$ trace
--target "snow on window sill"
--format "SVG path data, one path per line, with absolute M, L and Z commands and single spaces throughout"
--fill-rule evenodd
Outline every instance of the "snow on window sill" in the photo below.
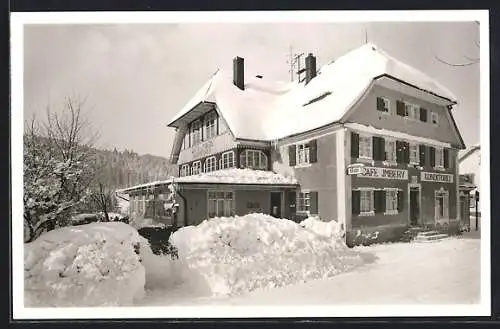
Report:
M 295 168 L 304 168 L 311 167 L 311 163 L 300 163 L 302 164 L 298 164 L 293 167 Z
M 370 158 L 364 157 L 359 157 L 357 160 L 357 162 L 370 163 L 372 165 L 374 165 L 374 160 Z
M 301 210 L 297 210 L 296 213 L 296 214 L 301 215 L 311 216 L 310 215 L 310 211 Z
M 388 210 L 390 211 L 386 211 L 385 210 L 384 215 L 397 215 L 398 213 L 398 211 L 396 210 Z
M 381 163 L 385 166 L 397 166 L 397 162 L 395 161 L 384 161 Z
M 445 171 L 447 170 L 443 167 L 435 167 L 432 169 L 439 171 Z
M 373 216 L 375 215 L 374 211 L 369 211 L 371 212 L 360 212 L 359 216 Z

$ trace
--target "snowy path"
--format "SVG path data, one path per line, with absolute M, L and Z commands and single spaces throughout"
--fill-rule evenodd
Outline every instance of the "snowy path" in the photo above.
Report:
M 258 291 L 238 297 L 216 299 L 197 293 L 198 289 L 179 286 L 175 291 L 150 290 L 142 305 L 199 305 L 203 304 L 250 305 L 297 305 L 320 304 L 401 304 L 430 303 L 434 304 L 445 303 L 454 304 L 479 302 L 480 293 L 480 240 L 477 236 L 477 232 L 470 232 L 465 236 L 450 238 L 438 242 L 428 243 L 401 243 L 355 248 L 360 251 L 372 253 L 379 259 L 351 272 L 343 273 L 327 279 L 317 280 L 264 291 Z

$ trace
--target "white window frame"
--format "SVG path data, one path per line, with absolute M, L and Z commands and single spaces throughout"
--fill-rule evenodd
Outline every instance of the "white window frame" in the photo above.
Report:
M 250 150 L 248 149 L 243 151 L 240 155 L 240 166 L 243 168 L 248 168 L 260 170 L 267 170 L 268 166 L 268 158 L 266 154 L 262 151 L 260 150 Z M 252 160 L 252 165 L 249 164 L 249 159 L 251 158 Z
M 375 215 L 374 206 L 374 188 L 358 188 L 357 190 L 361 191 L 360 192 L 360 211 L 359 216 L 373 216 Z M 363 207 L 363 201 L 369 200 L 369 204 L 368 207 Z M 365 194 L 365 196 L 363 199 L 363 194 Z M 364 210 L 363 209 L 363 208 L 369 208 Z M 366 193 L 368 193 L 368 198 L 366 194 Z
M 433 111 L 431 111 L 430 114 L 430 120 L 431 124 L 435 125 L 436 127 L 439 123 L 439 116 L 437 112 Z
M 180 177 L 182 177 L 190 175 L 190 166 L 189 164 L 185 164 L 181 166 Z
M 199 159 L 198 161 L 194 161 L 191 166 L 191 175 L 197 175 L 197 174 L 201 173 L 201 162 Z M 195 168 L 197 168 L 197 172 L 195 172 Z
M 216 171 L 217 169 L 217 160 L 215 156 L 211 156 L 207 158 L 206 158 L 204 162 L 203 168 L 203 172 L 207 173 L 209 172 Z
M 296 144 L 296 164 L 297 166 L 306 165 L 310 164 L 310 148 L 308 144 L 309 143 L 299 143 L 301 144 Z
M 445 221 L 449 220 L 449 191 L 447 190 L 441 189 L 435 191 L 434 201 L 435 211 L 435 220 L 438 221 L 445 220 Z M 439 211 L 439 202 L 438 200 L 442 197 L 443 199 L 443 214 L 442 218 L 441 215 Z
M 444 148 L 440 147 L 435 147 L 435 164 L 434 168 L 437 169 L 444 169 Z
M 235 166 L 235 158 L 234 151 L 230 151 L 222 153 L 220 160 L 219 168 L 221 169 L 225 169 L 232 168 Z M 231 154 L 231 156 L 228 155 Z
M 202 141 L 202 124 L 200 120 L 198 119 L 191 123 L 191 127 L 190 131 L 191 137 L 191 146 L 194 146 L 200 144 Z M 196 128 L 194 128 L 195 126 L 196 124 Z M 196 139 L 194 138 L 197 137 Z
M 398 193 L 399 189 L 395 188 L 384 188 L 385 194 L 385 198 L 386 202 L 384 215 L 397 215 L 398 213 Z
M 388 110 L 386 111 L 379 111 L 385 114 L 391 114 L 391 102 L 388 98 L 378 96 L 383 100 L 384 104 L 384 109 Z
M 216 113 L 212 112 L 206 116 L 205 119 L 203 127 L 204 131 L 204 140 L 207 140 L 213 138 L 217 136 L 217 117 Z
M 235 192 L 232 190 L 207 190 L 207 218 L 220 217 L 230 217 L 235 215 Z M 211 216 L 213 212 L 211 212 L 211 204 L 214 204 L 210 201 L 215 201 L 215 216 Z M 222 210 L 219 209 L 220 202 L 222 202 Z M 228 193 L 231 193 L 231 198 L 227 198 Z
M 362 159 L 367 159 L 372 160 L 373 158 L 373 138 L 371 135 L 365 134 L 359 134 L 359 146 L 358 144 L 359 150 L 359 158 Z M 362 143 L 362 141 L 368 141 L 367 145 L 362 145 L 365 144 L 367 143 Z M 368 155 L 365 155 L 363 151 L 368 151 Z
M 419 146 L 417 143 L 409 142 L 409 156 L 410 154 L 409 163 L 412 165 L 419 165 L 420 163 L 419 150 Z
M 405 110 L 405 117 L 412 120 L 419 120 L 420 108 L 421 107 L 417 104 L 412 103 L 408 102 L 404 102 Z
M 387 165 L 397 165 L 396 143 L 395 139 L 385 137 L 384 140 L 384 148 L 386 156 L 386 160 L 383 162 Z M 392 150 L 388 150 L 388 145 L 391 144 L 392 146 Z
M 297 209 L 296 211 L 297 213 L 306 214 L 310 214 L 310 191 L 308 190 L 302 190 L 298 192 L 297 191 L 296 202 Z

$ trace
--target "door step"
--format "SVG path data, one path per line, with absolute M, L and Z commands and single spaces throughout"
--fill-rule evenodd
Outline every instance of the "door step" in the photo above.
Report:
M 418 233 L 414 240 L 416 242 L 432 242 L 441 240 L 446 238 L 450 236 L 436 231 L 425 231 L 427 232 L 422 232 Z

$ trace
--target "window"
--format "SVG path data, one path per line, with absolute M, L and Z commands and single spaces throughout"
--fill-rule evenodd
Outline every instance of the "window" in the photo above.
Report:
M 266 154 L 262 151 L 258 150 L 244 150 L 240 155 L 240 166 L 243 168 L 248 168 L 266 170 L 268 166 L 267 158 Z
M 182 165 L 181 169 L 180 174 L 181 177 L 188 176 L 190 172 L 189 173 L 190 169 L 190 166 L 186 164 L 187 165 Z
M 297 211 L 300 212 L 309 212 L 310 210 L 310 193 L 308 192 L 299 192 L 297 196 Z
M 199 144 L 201 141 L 201 127 L 200 122 L 201 121 L 197 120 L 193 122 L 191 126 L 191 146 L 193 146 Z
M 438 191 L 435 191 L 435 219 L 438 221 L 442 219 L 448 219 L 449 215 L 449 192 L 442 189 Z
M 360 215 L 373 215 L 374 213 L 374 191 L 371 189 L 361 189 L 360 192 Z
M 217 134 L 217 128 L 216 123 L 217 117 L 216 113 L 212 112 L 206 116 L 205 121 L 204 130 L 205 128 L 204 136 L 204 140 L 207 140 L 216 136 Z
M 438 125 L 438 114 L 435 112 L 431 112 L 431 120 L 432 124 L 437 125 Z
M 436 148 L 435 151 L 435 167 L 438 168 L 444 168 L 444 152 L 443 148 Z
M 398 212 L 398 190 L 396 189 L 385 189 L 386 201 L 385 210 L 385 214 L 397 214 Z
M 297 165 L 310 163 L 310 149 L 308 144 L 298 144 L 297 147 Z
M 208 218 L 219 217 L 225 217 L 234 216 L 235 212 L 234 192 L 230 191 L 208 191 Z
M 418 144 L 410 143 L 409 147 L 409 151 L 410 155 L 409 160 L 410 164 L 418 165 L 419 163 L 419 149 Z
M 371 159 L 372 157 L 372 139 L 370 136 L 366 136 L 360 135 L 359 138 L 359 158 Z
M 223 169 L 230 168 L 234 167 L 234 152 L 232 151 L 228 151 L 230 152 L 223 153 L 221 158 L 220 161 L 220 169 Z
M 390 163 L 396 163 L 396 141 L 394 140 L 387 140 L 386 138 L 385 143 L 385 157 L 387 162 Z
M 194 161 L 191 168 L 191 175 L 196 175 L 200 173 L 201 171 L 201 161 Z
M 382 112 L 389 113 L 390 111 L 390 103 L 389 99 L 382 97 L 377 97 L 377 110 Z
M 406 116 L 412 119 L 419 120 L 420 114 L 420 108 L 418 105 L 405 102 L 404 104 L 405 106 L 405 112 Z
M 206 159 L 204 165 L 204 172 L 209 172 L 217 170 L 217 163 L 216 158 L 215 156 L 211 156 Z

